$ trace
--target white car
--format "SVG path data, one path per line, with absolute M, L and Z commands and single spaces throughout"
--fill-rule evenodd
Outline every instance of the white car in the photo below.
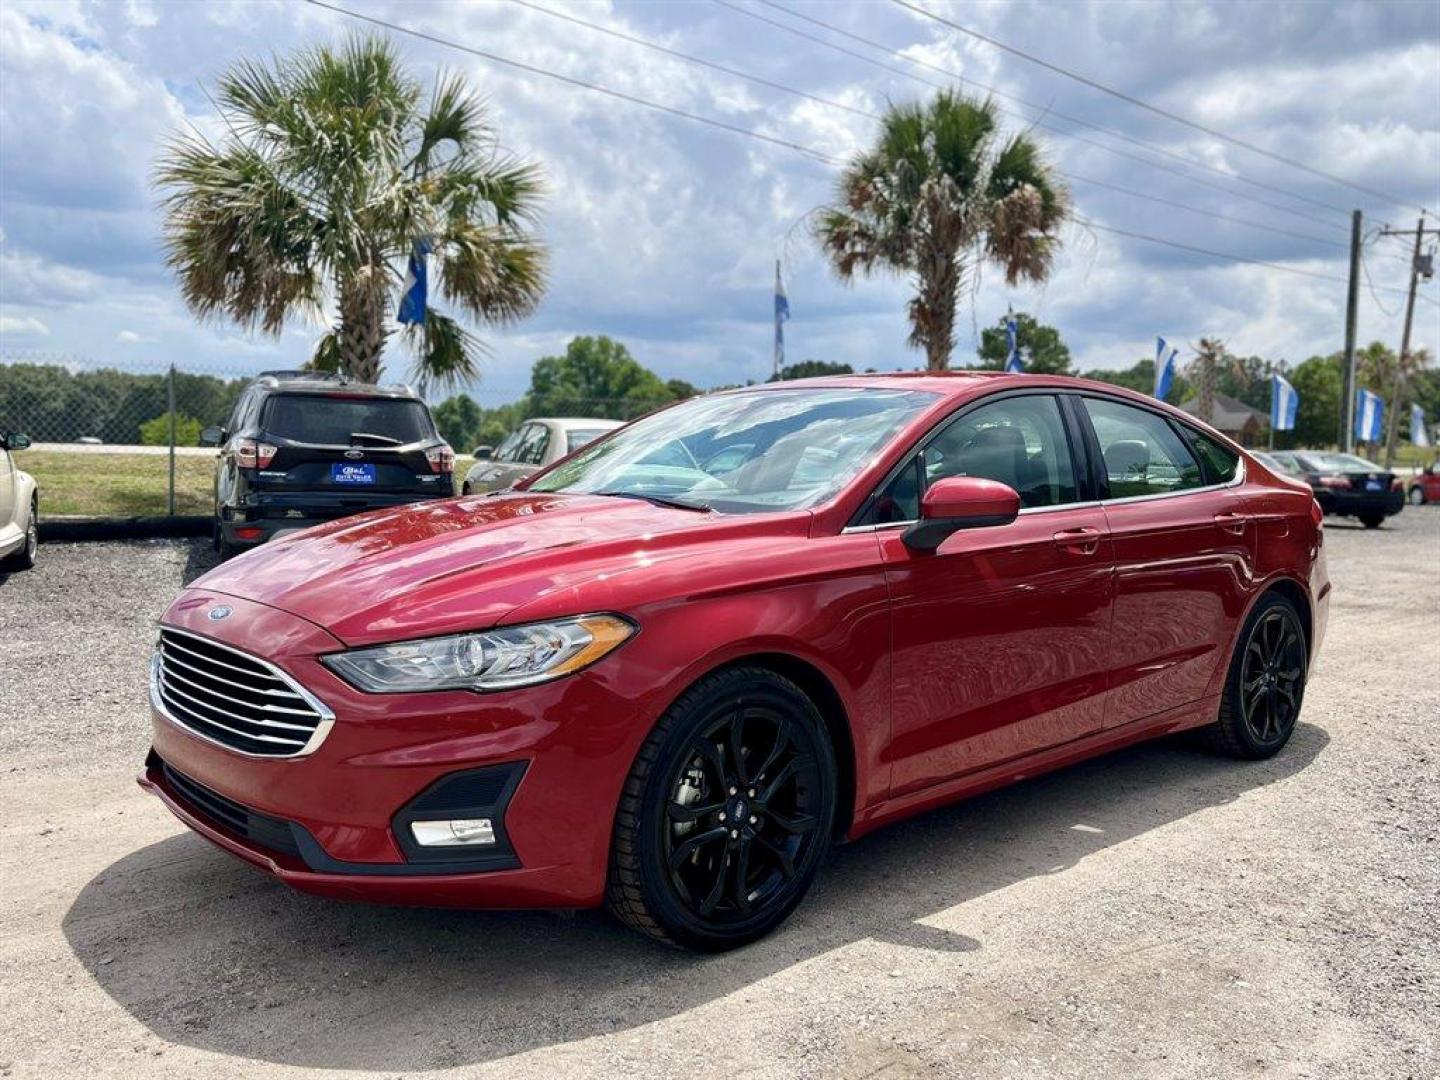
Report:
M 30 437 L 19 433 L 0 433 L 0 573 L 34 567 L 38 545 L 38 494 L 36 482 L 31 475 L 19 469 L 12 453 L 30 446 Z
M 582 418 L 534 418 L 524 422 L 496 448 L 481 445 L 474 450 L 475 462 L 462 481 L 462 495 L 483 494 L 501 490 L 559 460 L 610 431 L 623 425 L 624 421 Z

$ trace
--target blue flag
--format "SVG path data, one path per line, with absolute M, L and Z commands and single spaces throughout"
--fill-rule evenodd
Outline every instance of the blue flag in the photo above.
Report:
M 1157 344 L 1155 366 L 1154 391 L 1153 396 L 1162 401 L 1167 397 L 1174 379 L 1179 348 L 1171 348 L 1166 356 L 1167 344 L 1162 337 L 1157 337 Z
M 1357 441 L 1377 443 L 1382 439 L 1382 425 L 1384 409 L 1384 401 L 1380 396 L 1365 389 L 1358 389 L 1356 403 L 1354 436 Z
M 1410 431 L 1412 443 L 1418 447 L 1430 447 L 1430 442 L 1424 409 L 1418 404 L 1411 403 L 1411 420 Z
M 783 322 L 790 318 L 790 309 L 781 272 L 781 263 L 777 258 L 775 269 L 774 304 L 774 369 L 777 376 L 784 365 L 784 351 Z
M 1024 369 L 1018 344 L 1018 332 L 1019 326 L 1016 318 L 1011 313 L 1006 320 L 1007 357 L 1004 371 L 1012 373 L 1021 373 Z
M 1298 394 L 1292 385 L 1280 374 L 1272 374 L 1272 396 L 1270 418 L 1272 429 L 1276 431 L 1288 431 L 1294 429 L 1298 407 Z
M 427 304 L 427 269 L 426 258 L 432 249 L 429 239 L 422 238 L 416 241 L 410 254 L 397 317 L 399 322 L 405 324 L 424 324 Z

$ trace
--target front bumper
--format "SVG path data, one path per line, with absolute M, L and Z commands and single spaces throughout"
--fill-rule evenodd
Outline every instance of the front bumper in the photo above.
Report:
M 325 740 L 303 757 L 250 757 L 204 739 L 152 707 L 153 752 L 138 780 L 190 828 L 237 857 L 304 891 L 342 898 L 463 907 L 587 907 L 603 900 L 610 834 L 622 783 L 649 723 L 636 704 L 595 671 L 509 693 L 436 692 L 410 695 L 372 695 L 357 691 L 328 671 L 316 657 L 344 647 L 323 630 L 287 612 L 215 592 L 191 589 L 166 614 L 165 623 L 265 658 L 309 690 L 336 715 Z M 488 860 L 481 847 L 420 850 L 406 830 L 409 819 L 481 816 L 497 821 L 497 846 Z M 495 770 L 513 778 L 501 801 L 415 804 L 449 778 Z M 220 601 L 234 610 L 224 622 L 208 622 L 206 613 Z M 237 812 L 264 819 L 258 832 L 245 828 Z

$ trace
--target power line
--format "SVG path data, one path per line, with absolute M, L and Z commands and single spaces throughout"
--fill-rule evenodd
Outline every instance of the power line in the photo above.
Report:
M 397 25 L 386 20 L 352 11 L 323 0 L 304 0 L 312 5 L 349 17 L 501 64 L 646 107 L 793 150 L 833 167 L 840 167 L 843 162 L 811 148 L 709 118 L 517 61 L 445 38 Z M 1215 251 L 1161 238 L 1104 225 L 1076 216 L 1073 220 L 1090 228 L 1208 256 L 1272 269 L 1330 282 L 1346 283 L 1345 279 L 1228 253 Z M 1385 292 L 1405 292 L 1391 287 L 1380 287 Z
M 514 4 L 685 62 L 701 66 L 787 94 L 879 122 L 884 119 L 881 115 L 720 64 L 599 24 L 526 0 L 510 0 Z M 1302 240 L 1344 248 L 1344 243 L 1244 219 L 1124 187 L 1112 183 L 1067 172 L 1065 176 L 1074 181 L 1112 190 L 1130 196 L 1206 216 Z
M 1274 210 L 1327 227 L 1340 228 L 1336 223 L 1307 212 L 1234 190 L 1157 161 L 1128 152 L 1062 129 L 1040 119 L 1032 119 L 997 105 L 997 110 L 1021 121 L 1122 158 L 1180 177 L 1188 182 L 1203 186 L 1229 196 L 1242 198 Z M 791 25 L 775 20 L 726 0 L 711 0 L 716 4 L 741 15 L 781 30 L 831 50 L 935 89 L 947 89 L 946 85 L 875 59 Z M 920 64 L 902 53 L 809 16 L 795 12 L 796 17 L 839 33 L 908 62 Z M 1066 117 L 1071 121 L 1149 147 L 1141 140 L 1131 139 L 1076 118 Z M 957 73 L 946 73 L 951 77 L 994 92 L 994 88 L 985 87 Z M 1245 180 L 1252 185 L 1272 189 L 1293 197 L 1305 199 L 1284 189 Z M 1188 158 L 1157 147 L 1151 147 L 1157 152 L 1189 162 Z M 1026 102 L 1026 106 L 1039 110 L 1042 114 L 1060 116 L 1041 106 Z M 1202 167 L 1228 178 L 1233 175 L 1207 165 Z M 779 5 L 770 3 L 777 10 L 789 11 Z M 1014 96 L 1000 93 L 1004 98 Z
M 1099 91 L 1152 113 L 1291 167 L 1385 201 L 1386 205 L 1401 206 L 1410 205 L 1391 195 L 1316 168 L 1185 117 L 1113 88 L 929 11 L 905 0 L 890 0 L 894 4 Z M 1418 207 L 1426 213 L 1434 213 L 1426 208 Z
M 1071 219 L 1089 228 L 1207 256 L 1281 271 L 1324 281 L 1348 285 L 1347 279 L 1266 261 L 1200 247 L 1102 224 L 1077 216 Z M 1377 286 L 1382 291 L 1404 294 L 1407 290 L 1386 286 Z
M 468 53 L 482 59 L 568 84 L 641 106 L 786 148 L 828 165 L 839 166 L 841 161 L 804 145 L 670 106 L 621 91 L 606 87 L 393 23 L 383 19 L 350 10 L 322 0 L 304 0 L 314 6 L 396 32 Z
M 970 85 L 1028 108 L 1109 136 L 1226 178 L 1314 205 L 1320 208 L 1348 215 L 1350 210 L 1279 186 L 1251 179 L 1140 138 L 1053 109 L 967 77 L 961 73 L 909 55 L 800 11 L 794 10 L 772 0 L 757 0 L 768 7 L 881 51 L 915 65 Z M 1113 152 L 1113 148 L 1088 140 L 1079 140 Z M 731 3 L 724 3 L 726 7 L 742 11 Z M 1328 225 L 1334 223 L 1313 219 Z

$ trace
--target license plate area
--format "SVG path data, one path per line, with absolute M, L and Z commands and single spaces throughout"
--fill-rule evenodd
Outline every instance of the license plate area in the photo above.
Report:
M 337 462 L 331 465 L 330 477 L 332 482 L 339 485 L 354 486 L 372 485 L 376 483 L 377 475 L 376 465 L 372 463 Z
M 1379 491 L 1383 490 L 1383 481 L 1376 479 L 1368 479 L 1365 484 L 1365 491 Z

